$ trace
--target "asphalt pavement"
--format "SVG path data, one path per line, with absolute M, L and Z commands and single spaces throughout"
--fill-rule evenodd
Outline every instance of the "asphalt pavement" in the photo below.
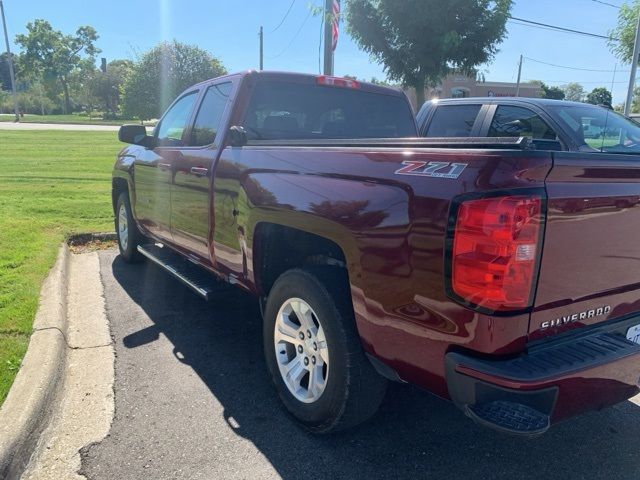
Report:
M 115 388 L 116 412 L 109 437 L 82 450 L 82 473 L 90 479 L 315 479 L 364 478 L 368 479 L 423 478 L 469 479 L 636 479 L 640 477 L 640 400 L 631 401 L 560 424 L 540 438 L 529 440 L 505 436 L 476 426 L 449 403 L 407 385 L 393 384 L 380 411 L 371 421 L 351 431 L 331 436 L 313 436 L 298 428 L 280 407 L 263 362 L 260 320 L 257 305 L 251 298 L 227 289 L 208 304 L 152 264 L 127 265 L 111 251 L 100 252 L 101 274 L 105 292 L 107 312 L 116 349 Z

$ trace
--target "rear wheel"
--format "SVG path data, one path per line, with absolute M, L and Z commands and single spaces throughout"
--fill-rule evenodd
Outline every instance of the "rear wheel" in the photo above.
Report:
M 116 207 L 115 226 L 120 254 L 125 261 L 132 263 L 141 261 L 144 257 L 138 252 L 137 248 L 142 242 L 144 238 L 139 231 L 131 213 L 131 208 L 128 193 L 123 191 L 118 197 Z
M 267 364 L 278 393 L 286 409 L 306 428 L 316 433 L 327 433 L 351 427 L 365 420 L 375 413 L 384 396 L 387 381 L 375 371 L 363 352 L 355 325 L 348 289 L 348 282 L 344 271 L 331 267 L 321 267 L 308 270 L 290 270 L 277 279 L 269 295 L 264 317 L 264 347 Z

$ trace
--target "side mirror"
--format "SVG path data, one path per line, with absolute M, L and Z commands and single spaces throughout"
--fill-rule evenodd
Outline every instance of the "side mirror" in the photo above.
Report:
M 152 146 L 153 141 L 153 137 L 147 136 L 146 127 L 142 125 L 134 124 L 130 124 L 121 126 L 118 133 L 118 137 L 119 141 L 126 143 L 144 146 L 148 148 Z
M 242 126 L 232 126 L 229 130 L 229 144 L 233 147 L 242 147 L 246 145 L 248 140 L 247 134 L 245 130 Z

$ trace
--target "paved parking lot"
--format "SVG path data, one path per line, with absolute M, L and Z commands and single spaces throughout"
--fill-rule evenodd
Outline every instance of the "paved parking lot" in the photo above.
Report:
M 501 435 L 475 426 L 451 405 L 407 385 L 392 385 L 380 413 L 370 422 L 354 430 L 334 436 L 313 437 L 296 427 L 280 408 L 263 363 L 257 306 L 250 298 L 231 292 L 208 304 L 151 264 L 126 265 L 111 250 L 100 254 L 107 311 L 116 345 L 116 415 L 108 438 L 82 451 L 82 473 L 91 479 L 152 479 L 367 478 L 517 479 L 521 478 L 606 479 L 636 479 L 640 477 L 640 401 L 630 402 L 559 425 L 540 439 L 526 440 Z

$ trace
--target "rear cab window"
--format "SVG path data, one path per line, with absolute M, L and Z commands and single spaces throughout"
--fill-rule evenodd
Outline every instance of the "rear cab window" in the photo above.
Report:
M 417 133 L 413 113 L 409 104 L 403 96 L 389 95 L 350 88 L 278 81 L 263 81 L 256 85 L 244 118 L 243 125 L 247 132 L 249 140 L 285 140 L 363 138 L 383 138 L 416 137 Z
M 223 114 L 227 106 L 232 88 L 232 82 L 225 82 L 219 84 L 211 85 L 206 91 L 200 106 L 192 129 L 189 145 L 194 146 L 206 146 L 214 143 Z
M 464 105 L 441 105 L 437 106 L 435 112 L 431 118 L 425 137 L 470 137 L 474 124 L 482 106 L 481 104 L 466 104 Z

